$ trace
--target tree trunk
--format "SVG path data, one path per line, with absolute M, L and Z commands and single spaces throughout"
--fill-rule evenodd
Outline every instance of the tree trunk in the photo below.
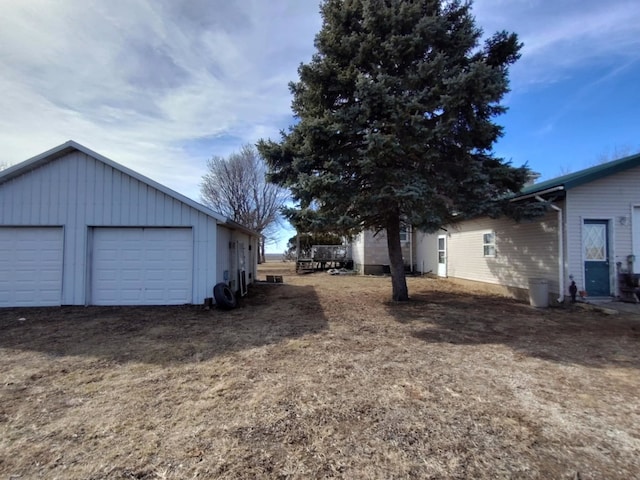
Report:
M 260 263 L 264 263 L 266 259 L 265 250 L 265 237 L 261 235 L 259 243 L 259 253 Z
M 402 251 L 400 236 L 400 221 L 399 216 L 388 220 L 386 229 L 388 250 L 390 263 L 390 269 L 392 284 L 392 301 L 409 301 Z

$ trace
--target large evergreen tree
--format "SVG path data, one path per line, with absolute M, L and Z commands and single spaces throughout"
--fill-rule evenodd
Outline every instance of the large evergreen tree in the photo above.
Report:
M 259 141 L 258 148 L 270 167 L 272 181 L 290 188 L 299 208 L 288 213 L 292 221 L 330 225 L 332 229 L 348 233 L 364 229 L 386 230 L 394 300 L 408 300 L 399 232 L 405 223 L 430 232 L 461 217 L 484 214 L 499 215 L 503 203 L 494 201 L 520 189 L 529 170 L 525 167 L 515 168 L 493 155 L 492 146 L 503 132 L 493 119 L 506 110 L 499 102 L 508 90 L 508 67 L 518 59 L 520 46 L 515 34 L 500 31 L 480 44 L 482 32 L 475 24 L 470 2 L 430 0 L 326 0 L 320 5 L 324 23 L 315 41 L 317 51 L 310 63 L 299 66 L 299 81 L 290 84 L 297 124 L 282 134 L 281 142 Z

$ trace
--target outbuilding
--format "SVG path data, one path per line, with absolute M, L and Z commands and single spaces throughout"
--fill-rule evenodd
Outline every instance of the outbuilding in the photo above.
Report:
M 258 234 L 190 199 L 73 141 L 68 142 L 0 172 L 0 307 L 79 305 L 157 305 L 198 304 L 213 296 L 212 288 L 223 281 L 235 292 L 245 295 L 248 285 L 256 279 Z

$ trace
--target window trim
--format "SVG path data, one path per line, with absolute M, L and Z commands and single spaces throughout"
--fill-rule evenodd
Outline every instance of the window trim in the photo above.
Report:
M 408 243 L 410 239 L 410 230 L 409 226 L 401 226 L 400 229 L 400 239 L 401 243 Z
M 494 230 L 489 230 L 482 233 L 483 255 L 484 258 L 496 258 L 496 235 Z M 487 241 L 487 236 L 491 234 L 491 241 Z

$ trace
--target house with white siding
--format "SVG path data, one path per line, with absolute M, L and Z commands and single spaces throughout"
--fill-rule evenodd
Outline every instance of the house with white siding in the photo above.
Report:
M 200 204 L 73 141 L 69 141 L 44 153 L 0 172 L 0 307 L 22 306 L 93 305 L 144 305 L 199 304 L 213 296 L 213 286 L 224 281 L 232 291 L 243 294 L 256 277 L 258 235 Z
M 543 202 L 548 209 L 545 215 L 535 219 L 518 222 L 505 218 L 475 218 L 446 226 L 436 234 L 415 233 L 415 259 L 417 270 L 425 272 L 431 271 L 441 276 L 482 282 L 502 286 L 516 295 L 528 291 L 530 279 L 545 279 L 550 293 L 559 301 L 563 300 L 572 281 L 590 297 L 618 296 L 620 292 L 618 272 L 640 273 L 640 153 L 627 157 L 526 187 L 511 201 L 516 202 Z

